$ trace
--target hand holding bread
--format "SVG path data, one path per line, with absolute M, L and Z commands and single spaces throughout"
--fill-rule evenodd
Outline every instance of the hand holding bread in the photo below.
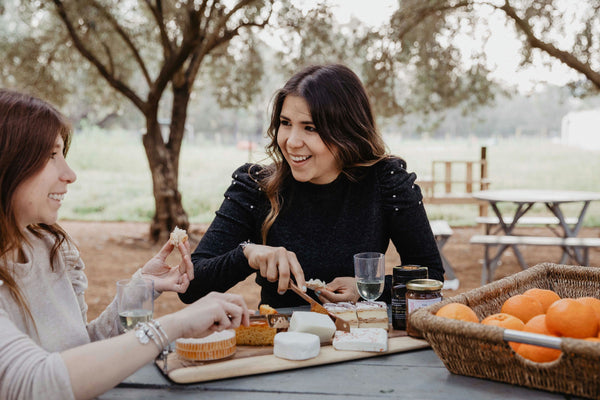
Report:
M 330 303 L 347 302 L 356 302 L 360 297 L 356 285 L 356 279 L 353 277 L 336 277 L 334 280 L 327 284 L 325 288 L 320 288 L 316 293 L 322 303 L 332 302 Z
M 141 272 L 144 277 L 153 279 L 156 292 L 172 291 L 182 293 L 186 291 L 189 285 L 190 280 L 194 279 L 194 272 L 193 265 L 191 261 L 190 246 L 186 232 L 176 227 L 169 240 L 154 257 L 147 262 L 143 267 Z M 181 255 L 181 261 L 179 265 L 171 267 L 167 264 L 166 259 L 176 247 Z

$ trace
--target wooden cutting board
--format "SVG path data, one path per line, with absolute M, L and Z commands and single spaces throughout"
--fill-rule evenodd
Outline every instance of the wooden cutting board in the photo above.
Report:
M 169 354 L 167 364 L 169 370 L 165 372 L 162 360 L 157 360 L 156 364 L 161 371 L 173 381 L 177 383 L 196 383 L 235 377 L 252 375 L 314 366 L 385 355 L 429 347 L 428 342 L 407 336 L 404 331 L 396 331 L 390 330 L 388 341 L 388 350 L 384 352 L 341 351 L 335 350 L 331 344 L 321 346 L 320 353 L 317 357 L 308 360 L 294 361 L 278 358 L 273 355 L 273 346 L 238 346 L 235 354 L 227 359 L 208 362 L 194 362 L 180 359 L 176 353 Z

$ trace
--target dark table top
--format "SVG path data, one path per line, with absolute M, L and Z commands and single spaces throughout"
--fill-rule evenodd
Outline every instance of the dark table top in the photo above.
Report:
M 114 399 L 236 399 L 240 398 L 261 400 L 278 399 L 346 399 L 350 396 L 363 399 L 382 398 L 459 400 L 470 399 L 564 399 L 573 397 L 481 379 L 451 374 L 432 349 L 425 349 L 301 369 L 184 385 L 173 383 L 166 378 L 154 364 L 148 364 L 116 387 L 98 398 L 103 400 Z

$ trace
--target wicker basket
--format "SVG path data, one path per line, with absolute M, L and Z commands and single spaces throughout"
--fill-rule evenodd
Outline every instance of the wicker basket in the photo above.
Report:
M 600 399 L 600 347 L 597 343 L 563 337 L 560 344 L 563 354 L 556 361 L 541 364 L 530 361 L 516 354 L 503 339 L 503 328 L 443 318 L 434 316 L 438 309 L 447 303 L 454 302 L 466 304 L 474 310 L 480 319 L 491 314 L 499 312 L 502 304 L 510 296 L 523 293 L 527 289 L 535 287 L 554 290 L 561 297 L 581 297 L 585 296 L 600 297 L 600 268 L 560 265 L 544 263 L 521 272 L 459 295 L 446 299 L 439 303 L 415 311 L 410 317 L 411 324 L 420 331 L 451 373 L 482 378 L 539 389 L 595 399 Z

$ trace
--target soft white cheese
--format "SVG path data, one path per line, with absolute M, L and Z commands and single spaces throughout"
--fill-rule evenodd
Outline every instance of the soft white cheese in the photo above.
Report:
M 336 330 L 335 324 L 329 316 L 324 314 L 305 311 L 294 311 L 290 320 L 290 325 L 288 329 L 289 332 L 302 332 L 311 333 L 319 336 L 321 343 L 326 342 L 331 340 Z
M 350 332 L 337 331 L 333 340 L 333 347 L 337 350 L 367 351 L 372 352 L 383 352 L 387 351 L 388 338 L 386 330 L 379 328 L 352 328 Z
M 313 334 L 300 332 L 278 332 L 274 338 L 274 355 L 277 357 L 290 360 L 304 360 L 316 357 L 320 351 L 320 341 L 318 336 Z

